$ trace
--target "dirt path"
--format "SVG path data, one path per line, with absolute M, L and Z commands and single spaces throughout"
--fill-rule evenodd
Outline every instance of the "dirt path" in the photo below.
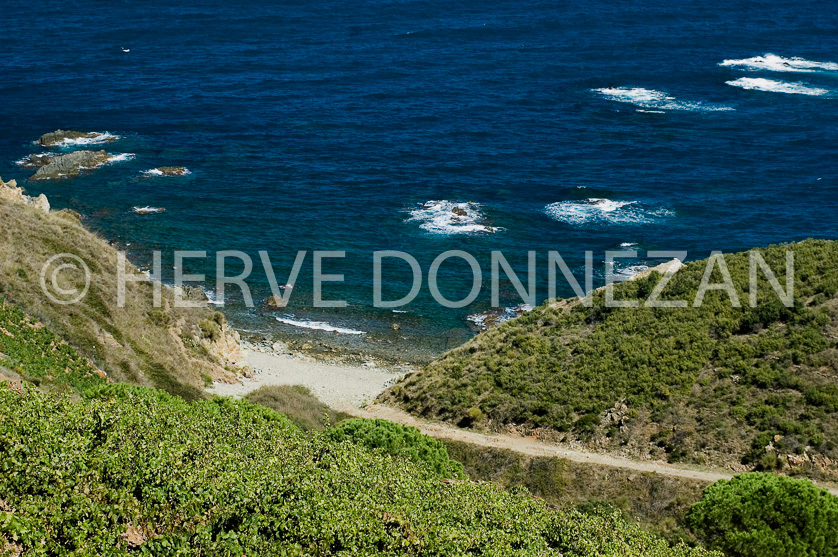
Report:
M 457 428 L 448 424 L 423 420 L 398 409 L 373 403 L 374 398 L 390 384 L 408 371 L 321 362 L 302 356 L 245 351 L 249 366 L 261 371 L 251 379 L 243 379 L 241 384 L 216 384 L 208 392 L 222 396 L 241 397 L 263 386 L 276 385 L 305 385 L 326 404 L 336 409 L 358 417 L 374 419 L 379 418 L 415 427 L 428 436 L 465 442 L 479 446 L 504 449 L 535 457 L 557 457 L 575 462 L 633 470 L 710 483 L 731 477 L 735 474 L 723 470 L 680 466 L 658 461 L 642 461 L 586 451 L 566 446 L 508 434 L 488 434 Z M 832 493 L 838 496 L 838 487 L 822 485 Z

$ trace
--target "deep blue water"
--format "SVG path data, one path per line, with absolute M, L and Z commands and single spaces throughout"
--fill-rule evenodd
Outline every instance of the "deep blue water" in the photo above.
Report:
M 488 305 L 488 279 L 479 302 L 463 310 L 440 309 L 426 289 L 404 315 L 371 308 L 372 251 L 397 248 L 414 254 L 426 271 L 431 260 L 448 248 L 474 252 L 488 274 L 488 251 L 498 248 L 523 273 L 527 250 L 537 250 L 543 280 L 547 250 L 559 250 L 578 271 L 585 249 L 601 253 L 628 243 L 639 249 L 681 249 L 698 258 L 715 249 L 733 250 L 812 237 L 838 238 L 838 125 L 838 72 L 828 64 L 797 73 L 798 61 L 767 71 L 718 64 L 767 54 L 838 63 L 838 11 L 828 2 L 762 3 L 749 1 L 703 2 L 622 1 L 572 4 L 529 0 L 443 3 L 427 1 L 291 2 L 121 2 L 67 1 L 42 4 L 5 0 L 2 7 L 5 37 L 0 46 L 0 176 L 18 179 L 32 194 L 46 192 L 55 208 L 70 207 L 86 215 L 91 226 L 127 247 L 135 263 L 148 265 L 151 251 L 175 249 L 269 251 L 282 283 L 298 249 L 347 250 L 347 258 L 326 268 L 346 275 L 346 283 L 327 292 L 350 301 L 347 310 L 311 311 L 311 254 L 285 316 L 297 320 L 315 320 L 372 333 L 371 344 L 428 341 L 434 351 L 460 343 L 470 335 L 463 317 Z M 103 148 L 136 156 L 67 182 L 34 183 L 14 161 L 38 149 L 30 142 L 56 128 L 109 131 L 122 137 Z M 429 200 L 479 203 L 479 223 L 502 229 L 496 232 L 438 233 L 423 229 L 410 213 Z M 238 325 L 272 331 L 282 325 L 233 301 L 227 308 Z M 467 266 L 450 265 L 442 282 L 451 298 L 472 284 Z M 186 165 L 193 173 L 183 178 L 146 178 L 140 172 L 161 165 Z M 389 271 L 388 285 L 395 298 L 410 289 L 405 277 Z M 166 207 L 166 213 L 141 217 L 129 212 L 135 205 Z M 263 272 L 251 278 L 257 300 L 267 295 Z M 743 77 L 749 80 L 749 89 L 725 84 Z M 209 271 L 210 265 L 192 262 L 189 272 Z M 519 303 L 506 287 L 503 303 Z M 591 207 L 585 199 L 610 199 Z

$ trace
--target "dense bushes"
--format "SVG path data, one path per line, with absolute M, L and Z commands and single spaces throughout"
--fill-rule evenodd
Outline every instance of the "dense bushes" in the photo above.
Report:
M 806 481 L 758 473 L 751 473 L 738 476 L 729 481 L 719 481 L 706 489 L 702 500 L 691 507 L 687 520 L 694 533 L 732 557 L 838 557 L 838 498 Z
M 382 420 L 353 419 L 345 422 L 327 432 L 327 436 L 334 441 L 348 440 L 371 449 L 381 449 L 388 454 L 395 456 L 405 456 L 416 462 L 423 463 L 438 474 L 446 478 L 464 478 L 463 465 L 450 459 L 445 445 L 439 441 L 423 434 L 416 428 Z
M 140 552 L 151 555 L 334 555 L 338 554 L 503 555 L 536 555 L 650 557 L 696 556 L 708 553 L 683 547 L 670 548 L 665 542 L 612 516 L 555 513 L 525 492 L 511 493 L 490 485 L 442 481 L 436 473 L 407 459 L 370 451 L 352 443 L 336 443 L 321 435 L 307 437 L 279 413 L 247 402 L 218 399 L 188 403 L 158 391 L 122 385 L 105 385 L 76 402 L 27 390 L 22 394 L 0 385 L 0 548 L 26 555 L 123 555 Z
M 738 460 L 752 452 L 752 442 L 761 434 L 786 437 L 786 443 L 810 447 L 809 451 L 838 459 L 838 449 L 828 441 L 838 436 L 838 417 L 830 410 L 838 404 L 832 385 L 838 374 L 838 300 L 834 299 L 838 264 L 838 242 L 812 240 L 759 250 L 781 283 L 785 286 L 786 250 L 794 250 L 794 307 L 785 308 L 760 272 L 756 308 L 749 307 L 749 253 L 725 256 L 742 307 L 734 307 L 724 291 L 708 291 L 701 307 L 692 307 L 707 261 L 691 262 L 681 269 L 664 289 L 661 300 L 688 300 L 688 308 L 608 308 L 602 291 L 595 293 L 591 309 L 579 304 L 548 304 L 480 335 L 392 387 L 381 398 L 424 416 L 433 415 L 459 425 L 502 429 L 505 423 L 564 432 L 584 441 L 598 436 L 597 446 L 652 446 L 649 432 L 673 437 L 658 444 L 671 459 L 694 460 L 709 458 Z M 640 300 L 655 287 L 661 275 L 615 285 L 615 299 Z M 606 419 L 606 412 L 624 402 L 628 412 L 614 420 Z M 717 267 L 711 282 L 723 281 Z

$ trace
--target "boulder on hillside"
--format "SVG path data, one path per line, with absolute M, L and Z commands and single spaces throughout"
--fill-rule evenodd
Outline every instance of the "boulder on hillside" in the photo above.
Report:
M 31 180 L 43 180 L 67 178 L 75 177 L 79 175 L 81 170 L 95 168 L 109 161 L 111 157 L 105 150 L 95 151 L 83 150 L 53 157 L 48 164 L 39 168 L 35 175 L 32 176 Z
M 117 136 L 95 132 L 83 132 L 59 129 L 54 132 L 47 133 L 41 136 L 37 142 L 40 145 L 46 147 L 57 145 L 63 143 L 81 140 L 89 140 L 97 142 L 110 142 L 115 140 Z
M 50 205 L 46 196 L 42 194 L 35 198 L 29 196 L 24 194 L 22 188 L 17 186 L 16 180 L 11 180 L 8 182 L 4 182 L 0 178 L 0 199 L 20 204 L 30 205 L 43 212 L 48 213 L 50 209 Z

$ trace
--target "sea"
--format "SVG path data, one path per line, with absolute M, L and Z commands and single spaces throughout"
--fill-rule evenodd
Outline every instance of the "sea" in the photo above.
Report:
M 541 0 L 470 0 L 443 3 L 426 0 L 163 2 L 69 0 L 39 3 L 3 0 L 4 39 L 0 45 L 0 177 L 17 180 L 31 195 L 46 193 L 54 209 L 69 208 L 82 214 L 87 225 L 119 246 L 139 268 L 151 269 L 154 251 L 162 252 L 163 281 L 174 281 L 176 249 L 207 253 L 182 260 L 182 272 L 206 275 L 205 287 L 213 297 L 218 251 L 239 251 L 254 260 L 248 280 L 254 308 L 236 286 L 228 286 L 222 310 L 238 328 L 256 335 L 309 339 L 335 346 L 429 357 L 462 344 L 479 330 L 479 313 L 492 308 L 491 253 L 498 250 L 527 287 L 530 251 L 535 256 L 536 304 L 547 298 L 548 252 L 558 252 L 581 281 L 587 250 L 593 253 L 595 287 L 604 282 L 606 251 L 624 251 L 615 272 L 626 276 L 655 263 L 649 250 L 688 251 L 688 259 L 809 238 L 838 238 L 838 11 L 825 2 L 764 3 L 747 0 L 546 2 Z M 375 307 L 374 252 L 403 251 L 417 261 L 421 283 L 413 301 L 398 308 Z M 106 149 L 116 159 L 75 179 L 37 182 L 16 162 L 33 153 L 58 153 L 81 148 Z M 266 252 L 278 284 L 286 284 L 299 251 L 307 252 L 286 308 L 265 311 L 260 302 L 272 293 L 259 253 Z M 407 261 L 391 258 L 382 263 L 382 298 L 393 300 L 410 293 L 415 278 Z M 32 143 L 43 133 L 59 129 L 100 132 L 98 139 L 45 149 Z M 500 273 L 498 299 L 501 320 L 527 309 L 519 291 Z M 314 251 L 321 251 L 322 272 L 334 280 L 322 286 L 322 299 L 346 301 L 345 307 L 315 307 Z M 433 273 L 439 295 L 452 301 L 467 298 L 475 285 L 474 263 L 481 272 L 474 301 L 460 308 L 440 303 L 429 287 Z M 149 171 L 161 166 L 184 166 L 190 173 L 172 177 Z M 454 254 L 430 273 L 434 260 L 452 250 L 471 254 L 473 262 Z M 227 262 L 227 275 L 244 272 L 244 263 L 234 257 Z M 556 295 L 572 295 L 570 284 L 561 281 Z M 141 207 L 166 209 L 138 214 Z

